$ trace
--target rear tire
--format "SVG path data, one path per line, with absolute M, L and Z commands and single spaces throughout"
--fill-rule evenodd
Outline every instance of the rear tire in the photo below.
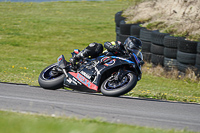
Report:
M 129 92 L 130 91 L 136 86 L 137 82 L 137 76 L 135 74 L 131 73 L 127 73 L 119 83 L 117 83 L 117 86 L 119 87 L 111 87 L 113 82 L 115 81 L 111 79 L 113 78 L 111 76 L 106 79 L 102 84 L 101 87 L 101 91 L 103 95 L 116 97 L 122 95 L 123 95 Z
M 50 73 L 53 68 L 59 64 L 56 63 L 54 64 L 53 64 L 45 68 L 40 74 L 38 80 L 39 85 L 43 88 L 45 89 L 54 90 L 58 89 L 63 87 L 63 84 L 65 76 L 63 73 L 60 73 L 54 76 L 51 76 Z

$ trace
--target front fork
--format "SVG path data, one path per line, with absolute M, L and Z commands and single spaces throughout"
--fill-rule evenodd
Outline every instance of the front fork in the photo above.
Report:
M 125 75 L 131 72 L 132 71 L 119 69 L 117 73 L 118 74 L 114 73 L 112 76 L 113 78 L 118 81 L 121 81 Z
M 127 70 L 119 69 L 117 73 L 113 73 L 112 76 L 115 80 L 121 81 L 125 75 L 133 71 Z M 138 82 L 141 78 L 142 76 L 142 73 L 141 73 L 138 75 L 137 76 L 138 80 L 137 78 Z

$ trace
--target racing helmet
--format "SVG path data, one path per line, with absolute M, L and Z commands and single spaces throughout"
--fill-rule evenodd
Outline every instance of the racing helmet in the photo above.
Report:
M 137 50 L 141 50 L 142 48 L 142 42 L 140 41 L 141 40 L 133 36 L 129 36 L 125 41 L 124 43 L 124 47 L 128 50 L 130 51 Z
M 124 43 L 124 47 L 127 52 L 129 52 L 133 53 L 141 60 L 143 60 L 143 56 L 141 52 L 142 46 L 142 42 L 140 41 L 141 40 L 133 36 L 129 36 L 125 41 Z

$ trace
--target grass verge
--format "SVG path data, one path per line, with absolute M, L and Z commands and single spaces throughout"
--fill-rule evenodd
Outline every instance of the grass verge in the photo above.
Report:
M 0 82 L 6 82 L 23 83 L 31 85 L 39 85 L 37 80 L 40 72 L 47 66 L 56 62 L 57 57 L 62 54 L 65 55 L 66 59 L 69 59 L 73 50 L 77 48 L 82 49 L 86 47 L 89 43 L 94 42 L 104 43 L 106 41 L 111 41 L 116 39 L 115 31 L 114 14 L 119 11 L 128 7 L 130 2 L 122 1 L 88 2 L 87 1 L 73 2 L 65 1 L 67 2 L 61 2 L 23 3 L 0 2 L 0 26 L 0 72 Z M 143 72 L 142 80 L 138 82 L 137 87 L 127 95 L 153 98 L 180 101 L 200 103 L 200 81 L 184 80 L 179 80 L 175 78 L 164 77 L 149 72 L 152 68 L 146 65 L 146 71 Z
M 200 103 L 200 83 L 199 79 L 195 75 L 193 71 L 190 71 L 184 75 L 179 73 L 176 69 L 171 71 L 166 71 L 163 67 L 159 66 L 154 67 L 150 64 L 146 63 L 142 68 L 143 72 L 143 76 L 141 80 L 142 81 L 139 81 L 137 85 L 132 91 L 128 93 L 128 95 L 141 97 L 159 99 L 174 101 L 189 102 Z
M 102 121 L 98 119 L 83 119 L 79 120 L 75 118 L 57 117 L 53 117 L 41 115 L 35 115 L 25 114 L 10 112 L 0 111 L 0 131 L 2 131 L 5 133 L 46 133 L 44 132 L 53 133 L 57 132 L 62 133 L 105 133 L 109 132 L 120 133 L 124 132 L 127 133 L 147 133 L 145 132 L 152 133 L 193 133 L 185 130 L 179 131 L 173 130 L 165 130 L 150 128 L 144 127 L 134 126 L 119 124 L 114 124 Z

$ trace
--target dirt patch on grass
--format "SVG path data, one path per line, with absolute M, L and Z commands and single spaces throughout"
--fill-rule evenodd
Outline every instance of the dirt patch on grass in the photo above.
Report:
M 143 23 L 142 26 L 146 27 L 149 29 L 153 30 L 158 29 L 162 32 L 173 34 L 175 36 L 182 36 L 189 40 L 193 40 L 200 41 L 200 0 L 149 0 L 140 3 L 136 5 L 130 7 L 123 12 L 123 14 L 127 19 L 126 18 L 127 23 L 135 23 L 139 22 Z

